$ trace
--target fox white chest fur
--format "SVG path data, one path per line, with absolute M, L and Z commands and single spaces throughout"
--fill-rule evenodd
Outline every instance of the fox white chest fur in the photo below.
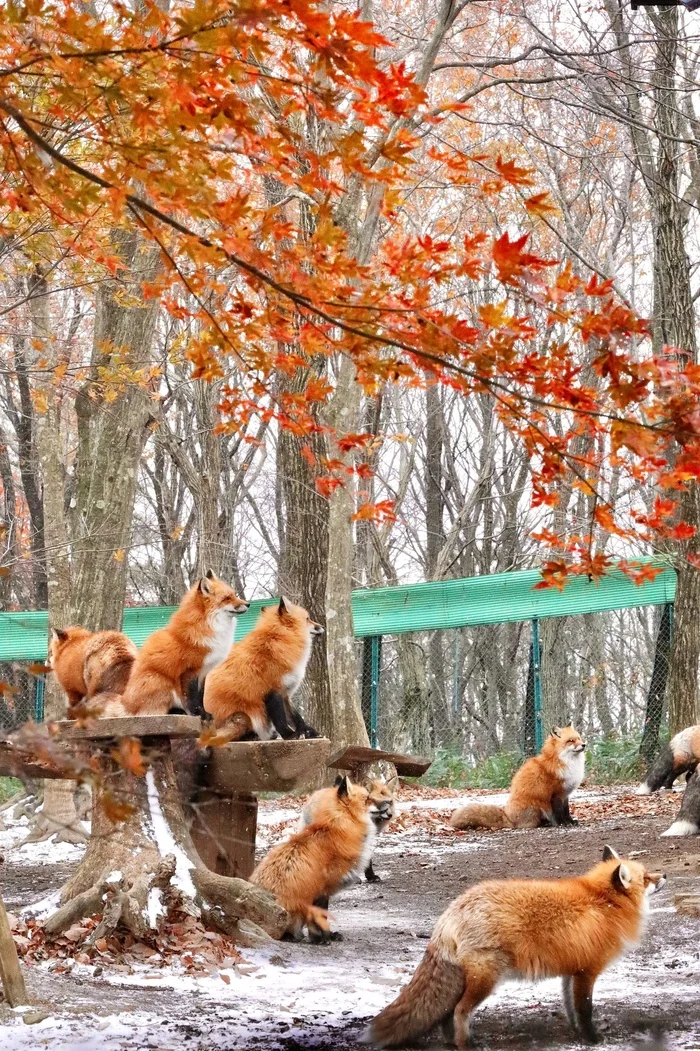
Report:
M 202 679 L 227 657 L 233 644 L 235 629 L 235 622 L 233 612 L 223 609 L 215 612 L 211 617 L 209 622 L 214 634 L 206 641 L 209 651 L 203 663 L 200 675 Z
M 585 752 L 581 751 L 576 753 L 570 753 L 563 757 L 564 766 L 562 773 L 563 786 L 566 794 L 569 794 L 580 786 L 585 774 Z
M 311 652 L 312 640 L 312 634 L 308 630 L 304 650 L 296 667 L 282 677 L 282 682 L 290 697 L 297 691 L 304 678 Z

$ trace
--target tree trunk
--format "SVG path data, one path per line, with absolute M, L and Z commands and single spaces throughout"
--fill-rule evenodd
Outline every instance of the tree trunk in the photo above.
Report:
M 432 753 L 430 692 L 427 684 L 425 655 L 421 646 L 408 634 L 400 634 L 397 638 L 397 649 L 402 688 L 400 720 L 402 739 L 406 742 L 402 747 L 424 756 Z
M 325 602 L 326 614 L 326 647 L 331 708 L 331 739 L 336 749 L 351 745 L 368 746 L 369 740 L 361 711 L 358 684 L 358 665 L 352 611 L 354 540 L 352 516 L 355 510 L 355 490 L 353 474 L 347 474 L 344 486 L 337 489 L 331 496 L 328 523 L 328 555 Z M 355 380 L 355 366 L 349 358 L 343 357 L 340 363 L 337 386 L 329 407 L 329 416 L 336 427 L 353 430 L 359 417 L 361 402 L 361 389 Z M 343 461 L 350 470 L 353 466 L 353 452 L 343 453 L 335 447 L 330 455 Z
M 672 604 L 665 604 L 662 609 L 655 643 L 653 667 L 647 695 L 645 717 L 640 749 L 640 755 L 648 768 L 655 758 L 659 747 L 659 734 L 663 713 L 669 670 L 669 662 L 672 637 Z
M 317 464 L 327 454 L 324 436 L 319 433 L 300 438 L 286 430 L 281 430 L 278 443 L 277 470 L 280 477 L 285 509 L 285 544 L 279 570 L 280 592 L 306 608 L 313 619 L 326 626 L 326 593 L 328 562 L 330 510 L 328 500 L 316 490 L 315 480 L 323 471 Z M 306 720 L 320 732 L 333 740 L 333 715 L 327 659 L 327 635 L 322 635 L 314 641 L 305 682 L 300 690 Z M 295 390 L 303 390 L 307 378 L 297 373 L 292 382 Z M 312 467 L 302 452 L 305 447 L 309 448 L 316 459 L 316 465 Z
M 137 304 L 132 299 L 140 297 L 141 283 L 155 278 L 160 254 L 155 246 L 146 247 L 137 232 L 119 232 L 114 235 L 116 247 L 131 277 L 129 282 L 130 302 L 123 304 L 123 282 L 105 282 L 98 292 L 91 370 L 75 401 L 78 424 L 78 452 L 75 473 L 77 481 L 72 519 L 72 552 L 73 562 L 71 602 L 74 617 L 83 626 L 93 630 L 120 629 L 123 614 L 134 503 L 139 464 L 147 436 L 150 396 L 148 377 L 157 312 L 156 298 Z M 111 398 L 109 372 L 126 365 L 137 377 L 117 388 L 117 397 Z

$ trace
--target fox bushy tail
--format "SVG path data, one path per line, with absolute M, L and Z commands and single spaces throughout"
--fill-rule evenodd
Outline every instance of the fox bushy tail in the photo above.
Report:
M 450 820 L 450 824 L 457 829 L 481 828 L 500 829 L 512 828 L 512 824 L 509 820 L 503 807 L 484 804 L 475 804 L 458 809 L 454 812 Z
M 421 1036 L 453 1011 L 465 991 L 465 981 L 463 969 L 452 962 L 445 960 L 433 946 L 429 946 L 410 982 L 406 985 L 397 998 L 374 1019 L 363 1035 L 363 1042 L 381 1047 L 397 1046 Z

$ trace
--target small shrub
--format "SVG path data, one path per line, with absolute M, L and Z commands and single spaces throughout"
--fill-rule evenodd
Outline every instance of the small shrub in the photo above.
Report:
M 586 766 L 586 779 L 588 783 L 604 785 L 637 781 L 642 777 L 642 763 L 639 752 L 640 740 L 637 736 L 601 739 L 589 741 Z
M 21 789 L 22 784 L 19 780 L 9 777 L 0 777 L 0 805 Z
M 421 779 L 420 783 L 437 787 L 493 789 L 507 789 L 514 773 L 522 762 L 522 755 L 517 752 L 500 752 L 473 763 L 466 759 L 457 750 L 442 748 L 436 750 L 435 757 L 429 770 Z

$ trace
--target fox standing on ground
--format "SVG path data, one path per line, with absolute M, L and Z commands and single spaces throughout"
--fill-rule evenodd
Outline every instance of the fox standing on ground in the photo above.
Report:
M 680 811 L 677 818 L 667 830 L 660 835 L 664 837 L 679 837 L 700 834 L 700 768 L 696 768 L 695 772 L 689 778 L 684 792 Z
M 427 1032 L 440 1021 L 447 1026 L 452 1015 L 457 1048 L 466 1048 L 470 1041 L 470 1014 L 490 995 L 500 980 L 513 976 L 531 980 L 562 976 L 564 1005 L 570 1024 L 592 1043 L 598 1039 L 592 1020 L 592 992 L 596 979 L 617 957 L 641 937 L 648 895 L 663 885 L 664 875 L 648 873 L 640 863 L 623 860 L 609 847 L 604 848 L 603 861 L 581 877 L 556 880 L 501 880 L 477 884 L 451 903 L 439 919 L 421 964 L 398 998 L 377 1016 L 366 1032 L 365 1041 L 382 1047 L 401 1045 Z
M 481 828 L 501 829 L 510 828 L 535 828 L 545 826 L 575 824 L 569 809 L 569 796 L 582 782 L 585 770 L 585 743 L 573 726 L 560 729 L 555 727 L 546 741 L 539 755 L 526 760 L 513 777 L 508 800 L 505 807 L 475 804 L 456 810 L 449 823 L 457 829 Z
M 252 873 L 250 881 L 272 892 L 289 914 L 290 924 L 287 934 L 300 941 L 306 925 L 311 942 L 327 942 L 340 936 L 330 932 L 327 909 L 329 898 L 339 890 L 350 872 L 363 870 L 372 853 L 376 831 L 368 811 L 368 792 L 363 786 L 353 784 L 346 776 L 317 807 L 314 821 L 280 845 L 273 847 Z
M 367 779 L 362 783 L 368 792 L 368 812 L 378 834 L 384 831 L 395 815 L 395 787 L 398 782 L 398 777 L 394 776 L 387 782 L 377 779 Z M 339 775 L 333 787 L 321 789 L 311 795 L 301 812 L 300 823 L 300 830 L 309 825 L 316 819 L 316 815 L 328 801 L 342 780 Z M 364 870 L 364 875 L 367 882 L 378 882 L 382 879 L 373 870 L 373 859 L 370 855 L 369 861 Z M 363 872 L 360 871 L 355 874 L 359 880 Z M 352 878 L 347 882 L 353 882 Z
M 278 605 L 263 608 L 255 627 L 239 642 L 234 645 L 225 661 L 207 678 L 204 691 L 204 707 L 219 727 L 238 715 L 237 739 L 252 731 L 260 740 L 269 740 L 275 729 L 282 738 L 319 736 L 288 701 L 303 681 L 311 651 L 313 637 L 322 634 L 324 629 L 312 620 L 305 609 L 281 598 Z
M 700 762 L 700 723 L 684 729 L 674 736 L 670 742 L 662 747 L 645 780 L 636 791 L 640 795 L 649 795 L 663 788 L 671 789 L 676 779 L 685 773 L 691 776 Z
M 51 629 L 46 667 L 54 673 L 68 700 L 67 718 L 72 719 L 82 715 L 126 715 L 116 695 L 123 694 L 139 650 L 124 633 L 113 630 L 92 632 L 80 627 L 73 626 L 63 629 Z
M 227 656 L 233 641 L 235 616 L 246 612 L 249 607 L 245 601 L 237 597 L 232 588 L 213 574 L 211 569 L 187 592 L 166 626 L 150 635 L 138 653 L 124 696 L 124 706 L 130 715 L 186 714 L 187 698 L 193 683 L 199 682 Z

